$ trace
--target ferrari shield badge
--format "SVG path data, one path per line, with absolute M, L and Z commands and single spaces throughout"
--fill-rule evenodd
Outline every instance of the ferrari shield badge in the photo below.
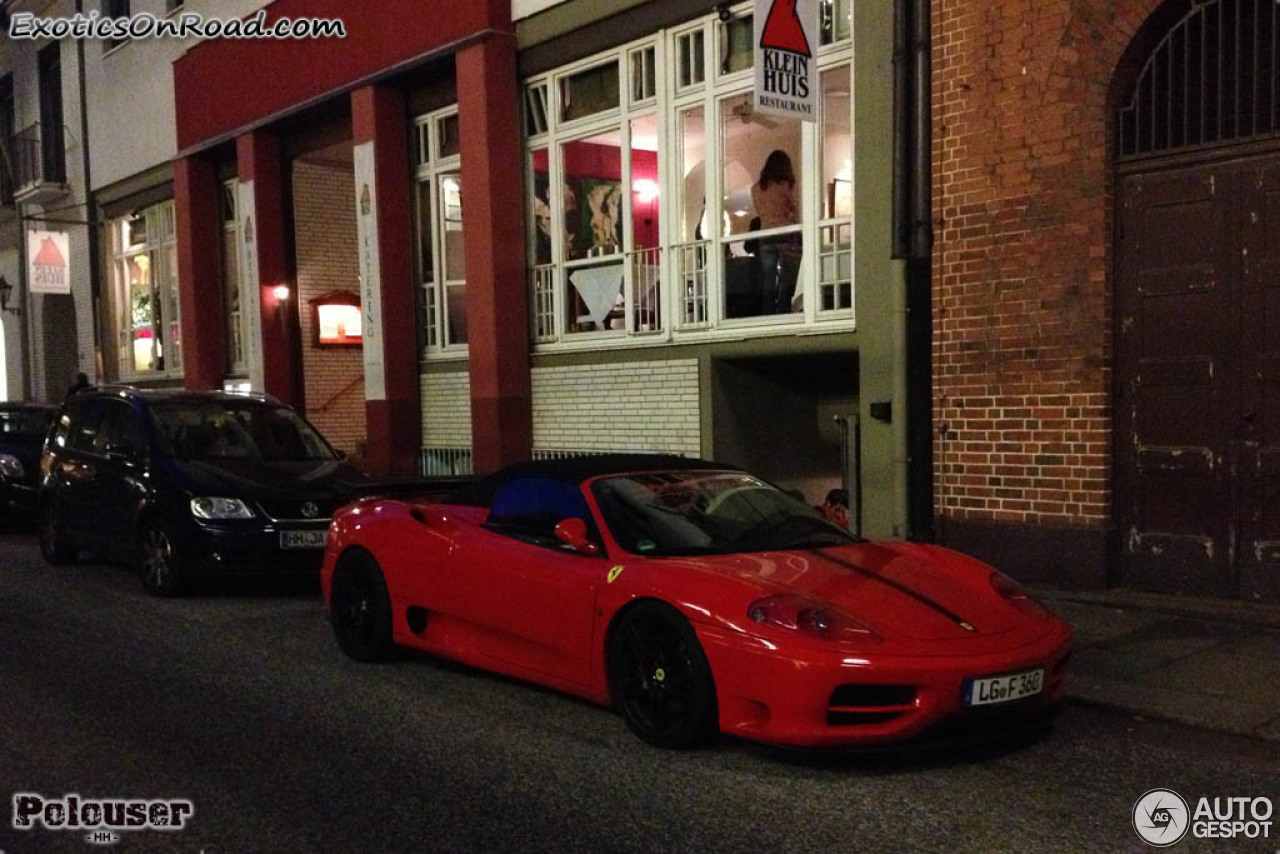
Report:
M 620 575 L 625 568 L 621 565 L 616 565 L 610 569 L 607 575 L 607 583 L 612 584 Z

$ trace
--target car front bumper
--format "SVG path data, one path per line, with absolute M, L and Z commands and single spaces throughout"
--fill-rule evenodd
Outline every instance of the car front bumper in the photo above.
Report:
M 38 494 L 36 486 L 32 484 L 25 484 L 0 476 L 0 509 L 24 512 L 34 512 L 37 506 Z
M 303 522 L 275 522 L 258 519 L 230 522 L 205 522 L 193 520 L 187 523 L 182 539 L 189 565 L 201 576 L 247 576 L 312 575 L 318 577 L 324 554 L 323 538 L 318 546 L 303 548 L 286 548 L 282 546 L 282 532 L 310 531 L 327 533 L 329 519 Z
M 966 655 L 959 643 L 955 655 L 897 655 L 870 650 L 862 654 L 806 648 L 785 650 L 753 636 L 704 625 L 695 627 L 715 676 L 721 731 L 761 742 L 796 747 L 876 747 L 911 741 L 947 740 L 948 732 L 968 739 L 986 731 L 1010 734 L 1024 724 L 1043 722 L 1062 702 L 1072 634 L 1065 624 L 1055 620 L 1042 636 L 998 650 Z M 1043 688 L 1038 694 L 1012 701 L 972 707 L 964 705 L 964 685 L 970 679 L 1017 673 L 1037 668 L 1045 669 Z M 874 685 L 878 690 L 860 691 Z

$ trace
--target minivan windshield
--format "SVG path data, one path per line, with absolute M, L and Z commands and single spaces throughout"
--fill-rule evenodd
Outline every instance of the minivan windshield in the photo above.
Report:
M 733 471 L 662 471 L 603 478 L 595 482 L 592 488 L 605 521 L 620 546 L 629 552 L 654 556 L 739 553 L 839 546 L 859 541 L 799 500 L 746 473 Z
M 169 454 L 180 459 L 239 459 L 273 461 L 333 460 L 338 457 L 323 437 L 292 409 L 268 404 L 247 402 L 243 404 L 217 401 L 156 401 L 150 407 L 162 445 Z
M 22 408 L 0 408 L 0 441 L 7 439 L 11 440 L 30 441 L 44 439 L 56 411 L 50 408 L 24 407 Z

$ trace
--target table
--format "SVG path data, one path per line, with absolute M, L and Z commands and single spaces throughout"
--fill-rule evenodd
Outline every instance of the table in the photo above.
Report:
M 571 283 L 582 298 L 587 307 L 588 312 L 587 317 L 600 328 L 605 328 L 606 318 L 614 308 L 621 294 L 624 278 L 624 264 L 620 262 L 615 264 L 576 270 L 569 277 Z

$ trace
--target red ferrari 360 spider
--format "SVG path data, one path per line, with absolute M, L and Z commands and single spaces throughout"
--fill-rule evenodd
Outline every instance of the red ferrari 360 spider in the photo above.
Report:
M 645 741 L 664 747 L 690 747 L 722 732 L 773 744 L 804 746 L 871 746 L 983 723 L 1002 730 L 1052 711 L 1062 696 L 1071 635 L 1069 627 L 1005 576 L 975 559 L 935 546 L 861 541 L 785 493 L 746 472 L 704 461 L 652 456 L 609 456 L 515 465 L 440 500 L 362 499 L 337 513 L 330 529 L 322 576 L 325 599 L 338 644 L 352 659 L 374 661 L 399 644 L 618 706 L 630 728 Z

